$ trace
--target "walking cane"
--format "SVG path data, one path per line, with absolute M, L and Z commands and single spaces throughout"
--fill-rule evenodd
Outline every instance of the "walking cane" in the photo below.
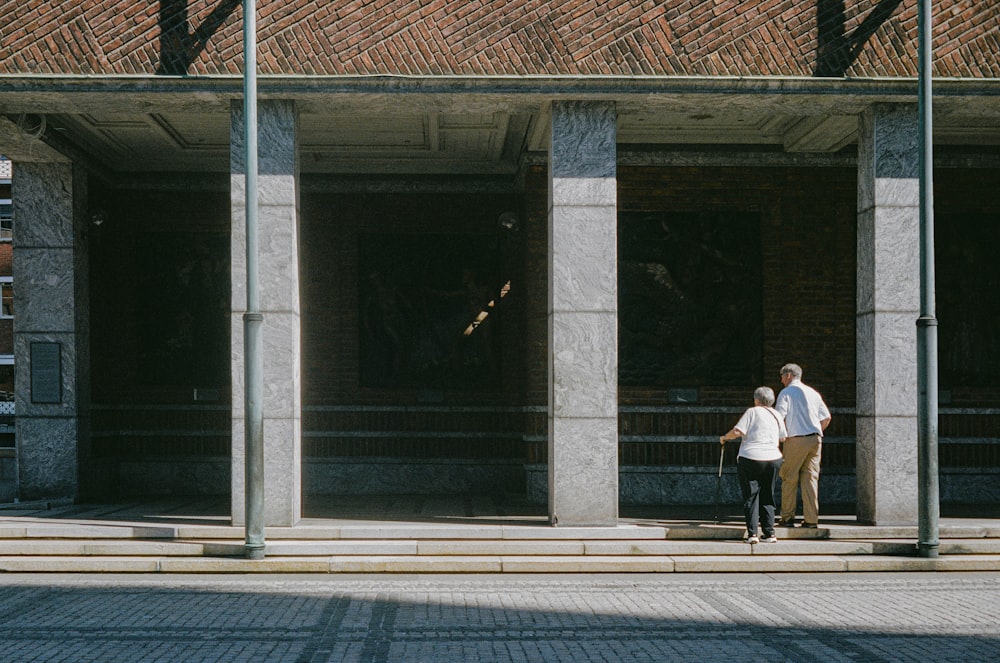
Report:
M 720 523 L 721 521 L 719 511 L 721 483 L 724 455 L 724 444 L 720 444 L 720 456 L 718 472 L 717 487 L 715 495 L 715 522 Z

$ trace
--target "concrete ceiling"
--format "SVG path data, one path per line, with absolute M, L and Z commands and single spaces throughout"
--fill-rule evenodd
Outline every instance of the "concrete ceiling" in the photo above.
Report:
M 296 99 L 300 116 L 300 167 L 304 174 L 437 174 L 508 175 L 517 173 L 526 155 L 544 159 L 548 143 L 550 94 L 382 95 L 304 94 L 300 91 Z M 0 126 L 0 152 L 17 160 L 32 152 L 42 159 L 45 149 L 31 138 L 44 136 L 44 142 L 110 173 L 229 172 L 230 107 L 239 97 L 229 92 L 153 95 L 137 93 L 110 94 L 107 90 L 72 95 L 3 90 L 0 84 L 0 112 L 7 118 Z M 630 90 L 628 96 L 594 95 L 615 100 L 619 107 L 618 138 L 620 149 L 702 149 L 727 148 L 795 154 L 836 153 L 855 144 L 859 111 L 873 100 L 868 96 L 729 94 L 635 94 Z M 1000 103 L 992 94 L 959 103 L 946 99 L 935 119 L 935 143 L 957 146 L 1000 146 Z

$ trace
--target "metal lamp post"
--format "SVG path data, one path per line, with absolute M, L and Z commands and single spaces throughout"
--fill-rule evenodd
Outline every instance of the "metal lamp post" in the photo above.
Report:
M 920 146 L 919 170 L 920 180 L 920 262 L 921 266 L 920 289 L 920 315 L 917 321 L 918 417 L 918 551 L 921 557 L 934 558 L 938 556 L 939 538 L 938 441 L 937 321 L 935 312 L 933 185 L 932 61 L 932 31 L 931 0 L 918 0 L 918 43 Z
M 255 0 L 244 0 L 244 113 L 246 244 L 246 312 L 243 317 L 244 347 L 245 485 L 245 556 L 250 559 L 264 559 L 265 553 L 264 520 L 263 386 L 263 360 L 262 315 L 259 308 L 259 296 L 257 284 L 259 241 L 258 236 L 258 164 Z

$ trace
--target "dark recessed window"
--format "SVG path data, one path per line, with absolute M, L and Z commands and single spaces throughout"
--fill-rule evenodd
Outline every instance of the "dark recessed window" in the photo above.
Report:
M 696 387 L 706 385 L 744 385 L 761 382 L 762 348 L 762 311 L 760 219 L 757 213 L 729 212 L 621 212 L 619 216 L 619 381 L 622 385 L 660 387 Z
M 1000 367 L 1000 293 L 1000 267 L 993 255 L 1000 241 L 1000 217 L 983 215 L 938 214 L 935 223 L 935 294 L 937 303 L 939 372 L 941 386 L 951 389 L 958 387 L 982 387 L 995 385 Z
M 476 391 L 499 387 L 500 367 L 499 338 L 504 299 L 511 290 L 510 275 L 501 274 L 497 238 L 489 235 L 390 234 L 367 234 L 359 236 L 359 332 L 361 384 L 368 387 L 458 388 Z

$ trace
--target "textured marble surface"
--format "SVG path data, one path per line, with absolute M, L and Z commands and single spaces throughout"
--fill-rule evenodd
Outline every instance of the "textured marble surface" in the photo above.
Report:
M 617 523 L 618 505 L 617 418 L 588 419 L 580 418 L 552 418 L 550 422 L 549 457 L 550 461 L 548 501 L 550 520 L 553 524 L 565 526 L 611 526 Z
M 900 524 L 916 524 L 918 499 L 917 450 L 917 423 L 915 417 L 859 416 L 856 421 L 857 439 L 856 447 L 857 461 L 857 513 L 860 520 L 881 525 Z
M 290 526 L 301 520 L 302 472 L 301 441 L 301 421 L 289 418 L 276 419 L 268 418 L 265 413 L 264 426 L 264 480 L 265 524 L 269 526 Z M 235 417 L 232 422 L 231 501 L 234 525 L 242 525 L 245 521 L 245 419 Z
M 301 415 L 301 384 L 300 373 L 301 353 L 299 327 L 300 321 L 299 316 L 293 313 L 267 312 L 263 323 L 264 349 L 263 363 L 265 376 L 263 405 L 266 417 L 277 418 L 299 419 Z
M 42 331 L 69 332 L 75 328 L 74 283 L 74 269 L 75 259 L 73 249 L 64 247 L 48 248 L 35 247 L 29 248 L 17 247 L 12 272 L 15 285 L 15 309 L 17 313 L 14 323 L 16 332 L 35 332 Z
M 618 490 L 617 453 L 617 288 L 616 112 L 613 104 L 586 102 L 555 102 L 552 108 L 550 155 L 549 266 L 549 447 L 548 500 L 550 520 L 558 525 L 614 525 L 617 521 Z
M 0 504 L 12 502 L 16 499 L 16 482 L 15 478 L 16 472 L 16 466 L 14 458 L 6 458 L 0 457 Z
M 554 368 L 552 379 L 552 414 L 556 417 L 604 417 L 617 418 L 617 382 L 616 319 L 612 314 L 579 312 L 553 315 L 550 348 Z
M 72 247 L 74 243 L 74 220 L 73 213 L 74 177 L 72 164 L 66 163 L 42 163 L 18 162 L 13 174 L 12 184 L 14 215 L 17 221 L 14 227 L 14 243 L 19 249 L 33 247 Z
M 605 204 L 604 206 L 575 207 L 553 207 L 551 225 L 551 306 L 553 311 L 600 311 L 615 312 L 617 305 L 617 256 L 616 207 Z
M 912 524 L 916 522 L 917 477 L 916 472 L 917 393 L 916 320 L 919 314 L 919 127 L 916 104 L 875 104 L 861 115 L 859 127 L 858 170 L 857 393 L 856 465 L 858 518 L 879 524 Z
M 231 227 L 230 241 L 231 265 L 231 307 L 233 311 L 241 315 L 247 308 L 247 294 L 246 271 L 247 266 L 246 251 L 246 227 L 245 184 L 243 174 L 230 174 Z
M 261 310 L 288 312 L 299 314 L 298 255 L 298 228 L 297 224 L 298 210 L 293 206 L 261 206 L 259 214 L 259 245 L 260 255 L 258 267 L 258 282 Z
M 584 206 L 603 206 L 616 199 L 617 189 L 616 179 L 612 177 L 567 177 L 553 178 L 550 194 L 550 206 L 571 206 L 575 207 Z
M 70 498 L 77 498 L 77 455 L 78 421 L 75 417 L 63 418 L 29 417 L 17 416 L 15 424 L 18 445 L 19 499 L 24 500 Z
M 18 449 L 19 499 L 31 499 L 76 497 L 79 490 L 77 463 L 79 439 L 79 401 L 82 396 L 80 374 L 87 370 L 89 330 L 87 312 L 87 253 L 84 235 L 87 195 L 85 172 L 69 163 L 18 163 L 14 178 L 15 225 L 13 275 L 16 284 L 15 295 L 14 351 L 16 358 L 16 430 Z M 60 344 L 60 403 L 32 403 L 30 344 L 37 341 Z
M 265 520 L 267 525 L 292 525 L 301 518 L 301 359 L 298 244 L 298 207 L 297 114 L 293 103 L 266 100 L 258 106 L 258 268 L 257 281 L 260 311 L 263 316 L 263 393 L 265 465 Z M 246 220 L 242 107 L 234 104 L 231 127 L 232 274 L 231 361 L 233 412 L 232 501 L 234 518 L 242 520 L 244 512 L 244 347 L 242 314 L 246 309 Z
M 856 322 L 857 338 L 857 412 L 859 416 L 917 416 L 916 313 L 880 313 L 859 315 Z
M 265 472 L 265 524 L 296 524 L 301 518 L 302 485 L 301 424 L 298 419 L 285 418 L 281 419 L 265 418 L 264 422 L 265 442 L 264 454 Z
M 919 247 L 919 208 L 915 206 L 907 207 L 884 207 L 880 206 L 858 214 L 857 247 L 858 270 L 857 275 L 857 310 L 862 313 L 873 311 L 917 311 L 919 307 L 919 280 L 920 276 Z
M 907 104 L 873 104 L 859 118 L 858 147 L 858 210 L 865 210 L 876 205 L 888 205 L 913 204 L 908 197 L 897 199 L 892 192 L 897 191 L 901 194 L 912 195 L 912 187 L 904 182 L 919 178 L 919 120 L 917 103 Z M 898 188 L 894 181 L 899 181 L 902 186 Z
M 242 418 L 244 414 L 245 377 L 243 359 L 244 355 L 243 320 L 243 312 L 232 312 L 230 316 L 231 385 L 232 411 L 233 418 Z
M 553 178 L 614 178 L 616 174 L 616 110 L 613 102 L 557 101 L 552 104 L 551 128 L 553 139 L 550 146 L 550 166 Z

